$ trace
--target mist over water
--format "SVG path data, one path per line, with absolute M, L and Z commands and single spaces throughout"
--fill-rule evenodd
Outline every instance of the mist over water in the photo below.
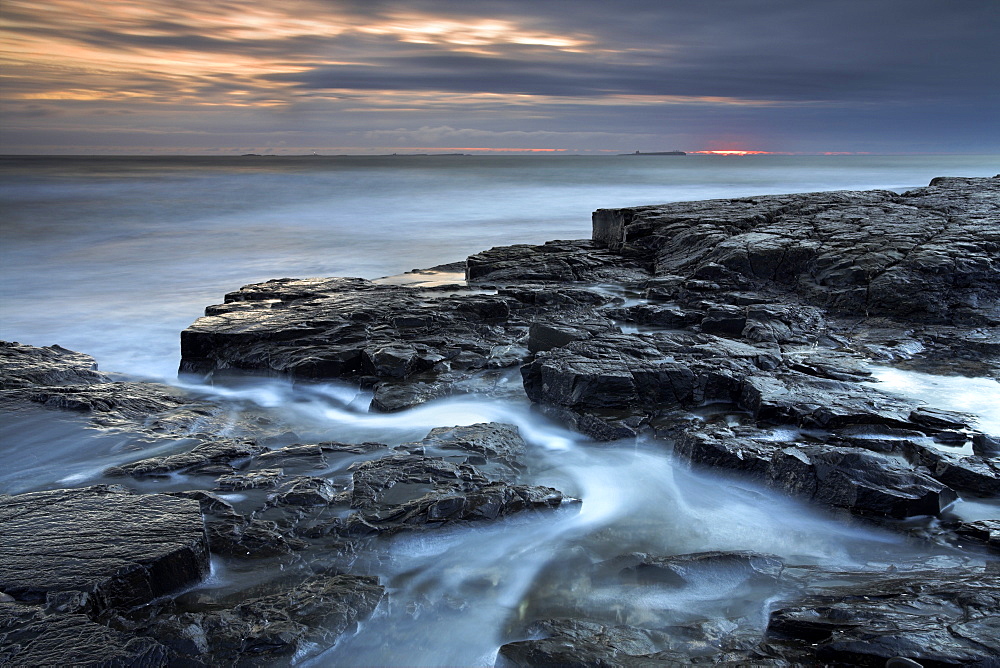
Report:
M 95 355 L 102 369 L 172 379 L 179 360 L 179 332 L 227 293 L 245 284 L 279 277 L 344 276 L 378 277 L 457 260 L 496 245 L 589 237 L 593 209 L 709 198 L 838 189 L 884 188 L 901 190 L 921 186 L 938 175 L 991 176 L 1000 161 L 991 157 L 761 156 L 686 156 L 560 156 L 156 157 L 0 157 L 0 209 L 3 221 L 0 272 L 5 291 L 0 337 L 34 345 L 60 345 Z

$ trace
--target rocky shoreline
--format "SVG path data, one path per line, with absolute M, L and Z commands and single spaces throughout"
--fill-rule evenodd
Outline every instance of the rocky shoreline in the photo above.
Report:
M 181 334 L 181 376 L 221 387 L 263 378 L 290 380 L 304 389 L 333 378 L 368 392 L 368 412 L 401 413 L 446 397 L 526 398 L 543 415 L 611 448 L 637 441 L 671 454 L 676 464 L 738 477 L 840 514 L 846 523 L 887 529 L 955 556 L 947 564 L 896 566 L 881 572 L 824 572 L 771 555 L 742 551 L 580 557 L 572 566 L 580 586 L 679 591 L 718 572 L 738 581 L 728 612 L 682 625 L 643 625 L 636 616 L 596 618 L 566 601 L 512 618 L 497 660 L 518 666 L 814 665 L 881 665 L 900 656 L 926 666 L 1000 666 L 1000 515 L 969 521 L 949 511 L 955 501 L 995 504 L 1000 495 L 1000 440 L 969 416 L 880 391 L 872 365 L 1000 380 L 1000 178 L 940 178 L 913 192 L 847 191 L 680 203 L 594 212 L 592 239 L 492 248 L 462 262 L 375 281 L 354 278 L 276 279 L 233 291 Z M 287 665 L 319 654 L 391 601 L 393 593 L 366 566 L 392 536 L 500 522 L 529 513 L 576 513 L 588 501 L 529 479 L 528 445 L 516 426 L 499 422 L 437 426 L 419 440 L 397 444 L 302 439 L 265 410 L 245 411 L 235 429 L 211 394 L 102 374 L 89 356 L 59 348 L 5 343 L 0 348 L 0 409 L 10 415 L 71 413 L 89 429 L 126 435 L 134 454 L 103 470 L 86 488 L 33 490 L 0 498 L 0 663 L 15 665 Z M 247 574 L 245 583 L 212 597 L 196 588 L 220 563 Z M 769 600 L 765 621 L 752 620 L 735 600 Z

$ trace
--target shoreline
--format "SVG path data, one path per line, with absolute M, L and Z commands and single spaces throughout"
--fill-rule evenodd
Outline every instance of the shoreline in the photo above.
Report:
M 232 645 L 260 647 L 260 665 L 279 665 L 310 646 L 325 648 L 402 592 L 400 581 L 371 574 L 392 537 L 470 531 L 497 523 L 587 517 L 598 498 L 559 489 L 537 472 L 550 455 L 535 451 L 564 439 L 564 457 L 582 457 L 588 439 L 623 457 L 640 442 L 655 452 L 647 462 L 717 472 L 830 511 L 845 528 L 889 530 L 914 547 L 912 562 L 892 562 L 893 570 L 832 568 L 745 549 L 650 553 L 633 548 L 651 537 L 622 519 L 604 528 L 620 546 L 581 538 L 573 563 L 594 593 L 608 587 L 665 595 L 722 574 L 739 582 L 731 596 L 777 600 L 762 627 L 749 612 L 643 627 L 643 609 L 626 607 L 624 623 L 565 597 L 571 583 L 553 573 L 523 599 L 523 616 L 506 621 L 498 652 L 515 666 L 556 661 L 690 660 L 704 656 L 750 662 L 885 661 L 887 651 L 916 660 L 989 655 L 989 606 L 967 608 L 964 619 L 928 619 L 869 644 L 861 634 L 908 617 L 915 585 L 941 610 L 974 596 L 999 596 L 1000 516 L 969 521 L 954 513 L 964 503 L 986 505 L 999 493 L 998 436 L 980 431 L 970 416 L 879 392 L 870 382 L 872 361 L 898 369 L 948 366 L 996 380 L 1000 375 L 995 255 L 1000 179 L 944 178 L 908 193 L 869 191 L 760 196 L 595 211 L 593 239 L 496 247 L 468 257 L 461 282 L 454 263 L 371 281 L 356 278 L 278 279 L 241 287 L 182 333 L 181 370 L 215 382 L 214 397 L 143 382 L 118 382 L 96 370 L 92 358 L 62 349 L 5 346 L 2 410 L 26 415 L 67 414 L 90 430 L 130 436 L 138 449 L 99 474 L 100 486 L 0 497 L 0 514 L 29 518 L 15 528 L 19 550 L 0 559 L 0 612 L 16 622 L 6 641 L 26 648 L 11 660 L 71 663 L 109 656 L 161 666 L 170 660 L 233 661 L 247 658 Z M 39 564 L 37 556 L 89 518 L 100 523 L 95 550 L 111 550 L 111 533 L 156 518 L 176 531 L 130 556 L 145 585 L 97 570 L 71 583 L 60 559 Z M 316 438 L 326 428 L 280 415 L 295 407 L 334 415 L 345 434 L 348 420 L 382 426 L 426 411 L 430 432 L 398 443 Z M 203 580 L 212 558 L 251 574 L 276 564 L 296 564 L 291 576 L 252 590 L 157 597 Z M 462 401 L 504 402 L 525 397 L 551 422 L 487 420 L 456 426 L 445 416 Z M 228 404 L 239 382 L 258 392 L 262 377 L 303 381 L 282 398 Z M 943 648 L 920 642 L 953 623 L 965 623 L 976 642 L 954 635 Z M 102 638 L 102 646 L 76 648 L 58 635 L 82 627 Z M 60 528 L 39 543 L 30 534 L 42 522 Z M 196 629 L 197 642 L 177 642 L 182 629 Z M 339 395 L 328 379 L 359 389 Z M 410 623 L 405 614 L 377 625 Z M 816 615 L 828 635 L 816 636 Z

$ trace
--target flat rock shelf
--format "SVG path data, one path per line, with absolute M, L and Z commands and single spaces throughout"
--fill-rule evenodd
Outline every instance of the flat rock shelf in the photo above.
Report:
M 59 415 L 79 433 L 116 435 L 96 473 L 53 487 L 0 497 L 0 663 L 15 665 L 365 665 L 382 655 L 386 665 L 403 665 L 385 639 L 439 607 L 474 619 L 484 605 L 500 610 L 484 660 L 507 666 L 842 665 L 1000 666 L 1000 435 L 972 410 L 952 410 L 879 389 L 873 367 L 1000 381 L 1000 178 L 945 178 L 912 192 L 842 191 L 689 202 L 595 211 L 591 239 L 492 248 L 455 263 L 378 281 L 355 278 L 281 278 L 241 287 L 181 333 L 181 384 L 170 386 L 108 376 L 83 353 L 11 343 L 0 346 L 0 410 L 19 419 Z M 823 521 L 920 556 L 841 561 L 744 549 L 667 550 L 650 537 L 670 532 L 649 517 L 599 519 L 607 498 L 558 474 L 582 461 L 563 454 L 574 446 L 603 462 L 665 461 L 678 477 L 708 475 L 761 504 L 788 502 L 823 513 Z M 517 597 L 488 598 L 507 577 L 491 566 L 436 597 L 406 561 L 430 543 L 532 531 L 564 540 L 529 571 Z M 344 424 L 393 428 L 410 436 L 381 440 L 321 429 L 318 416 Z M 504 407 L 485 419 L 464 420 L 462 407 L 483 399 Z M 665 614 L 670 599 L 703 601 L 686 613 Z M 639 486 L 638 476 L 612 482 L 617 494 Z M 443 566 L 448 579 L 472 566 Z M 444 642 L 428 630 L 420 643 Z M 555 455 L 537 452 L 547 438 Z

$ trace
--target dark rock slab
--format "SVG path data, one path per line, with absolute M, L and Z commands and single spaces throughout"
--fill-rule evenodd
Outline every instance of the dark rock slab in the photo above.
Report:
M 477 293 L 455 295 L 396 285 L 385 285 L 351 277 L 326 279 L 279 279 L 247 286 L 226 296 L 226 303 L 206 309 L 206 315 L 181 333 L 181 372 L 221 379 L 228 375 L 248 374 L 302 379 L 366 377 L 404 379 L 447 361 L 447 367 L 485 367 L 495 345 L 510 345 L 521 335 L 508 327 L 512 309 L 507 298 Z
M 280 662 L 287 662 L 295 655 L 308 656 L 334 643 L 338 637 L 353 629 L 373 612 L 384 595 L 384 589 L 375 577 L 350 575 L 315 576 L 285 591 L 247 600 L 231 608 L 208 612 L 187 612 L 160 616 L 149 631 L 154 637 L 162 638 L 177 659 L 196 662 L 200 665 L 270 666 Z
M 1000 619 L 996 614 L 1000 601 L 1000 578 L 995 574 L 944 571 L 885 578 L 867 584 L 814 596 L 796 605 L 782 607 L 772 612 L 767 630 L 767 646 L 774 654 L 791 660 L 826 664 L 883 666 L 889 659 L 900 657 L 928 666 L 996 666 L 1000 663 Z
M 221 491 L 236 492 L 253 489 L 263 489 L 277 487 L 285 479 L 284 470 L 280 468 L 266 468 L 253 471 L 232 473 L 219 476 L 216 480 L 216 488 Z
M 330 464 L 329 457 L 337 455 L 363 455 L 389 447 L 383 444 L 370 442 L 357 444 L 343 443 L 330 441 L 325 442 L 306 444 L 295 444 L 271 450 L 265 450 L 256 456 L 247 466 L 298 470 L 319 469 L 327 468 Z
M 84 385 L 110 382 L 110 377 L 97 371 L 97 363 L 91 356 L 69 350 L 56 345 L 43 347 L 37 347 L 14 342 L 0 341 L 0 390 L 42 386 Z
M 677 440 L 674 450 L 676 456 L 692 463 L 741 473 L 775 488 L 831 507 L 844 509 L 863 516 L 902 518 L 918 515 L 935 515 L 957 497 L 952 489 L 899 457 L 889 456 L 859 448 L 839 447 L 807 443 L 774 441 L 767 433 L 752 428 L 740 429 L 690 429 Z
M 589 241 L 551 241 L 539 246 L 531 245 L 518 245 L 498 247 L 470 256 L 467 260 L 466 276 L 469 281 L 503 283 L 552 282 L 562 283 L 579 281 L 596 282 L 634 283 L 643 281 L 650 276 L 648 269 L 618 253 L 610 252 Z
M 594 212 L 593 240 L 602 246 L 653 260 L 656 274 L 702 279 L 698 273 L 713 267 L 710 280 L 717 285 L 741 285 L 733 274 L 757 284 L 790 289 L 811 304 L 853 314 L 877 313 L 926 322 L 980 324 L 995 320 L 1000 287 L 1000 233 L 995 225 L 1000 216 L 1000 178 L 936 179 L 926 188 L 900 195 L 886 191 L 849 191 L 688 202 Z
M 126 668 L 137 666 L 156 668 L 169 665 L 169 650 L 153 639 L 120 632 L 99 624 L 82 614 L 62 614 L 44 610 L 38 606 L 0 602 L 0 666 L 81 666 L 109 668 Z
M 351 500 L 351 508 L 373 508 L 383 505 L 393 505 L 417 498 L 434 489 L 473 489 L 491 482 L 475 467 L 468 464 L 457 464 L 438 457 L 428 457 L 412 454 L 398 454 L 358 463 L 351 466 L 353 473 L 353 484 Z
M 959 535 L 977 541 L 991 548 L 996 552 L 1000 552 L 1000 519 L 960 522 L 954 531 Z
M 513 485 L 501 482 L 492 482 L 468 491 L 454 491 L 438 490 L 401 504 L 353 514 L 346 521 L 345 533 L 355 536 L 379 533 L 388 533 L 432 527 L 460 521 L 482 521 L 495 520 L 518 512 L 556 509 L 565 503 L 578 503 L 578 500 L 566 497 L 558 490 L 546 486 Z
M 84 385 L 32 387 L 0 391 L 0 406 L 7 408 L 16 408 L 18 404 L 30 403 L 48 408 L 73 411 L 88 414 L 96 426 L 133 428 L 138 425 L 148 425 L 153 417 L 179 410 L 208 410 L 208 404 L 191 400 L 183 391 L 161 384 L 130 382 L 115 382 Z
M 477 466 L 489 475 L 495 473 L 508 478 L 515 477 L 527 468 L 524 459 L 526 453 L 527 445 L 515 425 L 492 422 L 460 426 L 433 428 L 422 441 L 406 447 L 412 452 L 414 447 L 419 448 L 422 452 L 429 449 L 446 454 L 459 453 L 466 456 L 465 463 Z
M 583 620 L 558 618 L 541 620 L 526 628 L 527 634 L 544 637 L 508 643 L 500 648 L 498 666 L 525 668 L 556 666 L 615 668 L 677 668 L 690 665 L 787 665 L 754 650 L 760 636 L 738 621 L 718 619 L 656 629 L 649 629 L 626 625 L 609 625 Z
M 755 375 L 744 380 L 739 405 L 752 412 L 757 419 L 776 424 L 792 424 L 809 427 L 832 428 L 861 424 L 905 427 L 912 424 L 910 419 L 913 403 L 891 397 L 873 388 L 855 383 L 815 377 L 804 373 L 793 372 L 777 375 Z
M 83 611 L 92 615 L 138 606 L 200 580 L 208 571 L 208 543 L 198 501 L 163 495 L 136 495 L 117 487 L 100 486 L 73 490 L 58 490 L 0 497 L 0 536 L 5 547 L 0 553 L 0 590 L 22 601 L 45 601 L 49 607 L 68 612 Z
M 200 444 L 187 452 L 161 457 L 149 458 L 111 468 L 105 471 L 105 475 L 142 477 L 151 476 L 163 476 L 173 472 L 190 472 L 197 473 L 200 468 L 223 464 L 231 465 L 235 462 L 244 461 L 257 454 L 263 452 L 266 448 L 255 443 L 229 440 L 220 440 Z

